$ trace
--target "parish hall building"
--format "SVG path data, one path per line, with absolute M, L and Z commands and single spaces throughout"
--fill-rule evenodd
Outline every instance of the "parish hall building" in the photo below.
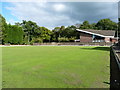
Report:
M 107 43 L 112 42 L 113 43 L 117 41 L 117 39 L 115 37 L 115 31 L 111 30 L 90 30 L 84 29 L 86 30 L 77 29 L 78 32 L 80 32 L 80 42 L 106 42 Z

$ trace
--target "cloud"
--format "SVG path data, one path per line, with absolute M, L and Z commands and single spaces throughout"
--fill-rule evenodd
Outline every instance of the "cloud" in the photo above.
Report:
M 3 2 L 118 2 L 120 0 L 0 0 Z
M 57 26 L 62 26 L 62 25 L 66 26 L 71 25 L 78 23 L 82 23 L 85 20 L 87 20 L 91 22 L 91 23 L 96 22 L 101 19 L 105 18 L 109 18 L 115 21 L 117 20 L 117 3 L 115 2 L 110 3 L 106 2 L 108 3 L 87 2 L 11 2 L 12 5 L 11 6 L 7 6 L 6 9 L 10 10 L 12 15 L 16 17 L 20 20 L 31 20 L 35 22 L 40 26 L 44 26 L 50 28 L 50 29 Z
M 66 5 L 60 4 L 56 4 L 52 6 L 54 7 L 53 8 L 57 11 L 64 11 L 66 7 L 64 6 Z

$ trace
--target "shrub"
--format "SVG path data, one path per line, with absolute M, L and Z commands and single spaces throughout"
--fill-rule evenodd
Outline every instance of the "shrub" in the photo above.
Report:
M 69 39 L 65 37 L 60 37 L 62 38 L 58 38 L 58 41 L 63 42 L 68 42 L 69 40 Z
M 42 43 L 43 41 L 43 39 L 39 38 L 33 38 L 31 42 L 32 43 Z
M 75 37 L 72 37 L 68 39 L 70 40 L 68 41 L 73 42 L 76 38 Z

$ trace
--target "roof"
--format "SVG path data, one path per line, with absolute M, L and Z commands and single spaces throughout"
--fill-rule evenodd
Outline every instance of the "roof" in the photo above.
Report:
M 84 32 L 85 33 L 92 34 L 103 37 L 109 37 L 113 38 L 115 35 L 115 31 L 111 30 L 94 30 L 88 29 L 90 30 L 87 29 L 83 30 L 77 29 L 77 31 Z

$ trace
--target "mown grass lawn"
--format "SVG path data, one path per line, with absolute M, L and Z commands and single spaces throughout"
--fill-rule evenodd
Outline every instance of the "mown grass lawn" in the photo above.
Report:
M 106 88 L 110 86 L 109 85 L 105 83 L 109 82 L 109 73 L 110 75 L 109 68 L 109 62 L 110 64 L 109 55 L 109 47 L 105 47 L 85 46 L 37 46 L 25 46 L 21 47 L 4 47 L 2 48 L 3 68 L 3 88 Z

